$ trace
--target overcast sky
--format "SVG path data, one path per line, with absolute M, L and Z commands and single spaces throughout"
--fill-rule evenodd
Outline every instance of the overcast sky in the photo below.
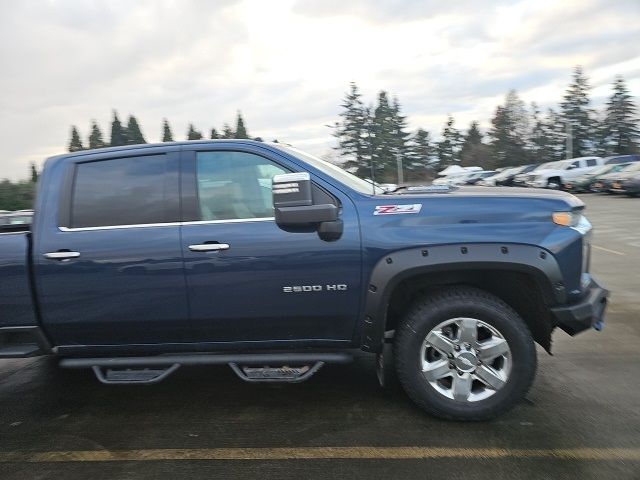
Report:
M 640 0 L 627 0 L 415 1 L 401 0 L 95 0 L 61 1 L 0 0 L 0 137 L 2 141 L 0 176 L 15 179 L 25 177 L 29 163 L 66 150 L 71 124 L 77 125 L 86 140 L 91 118 L 99 121 L 108 140 L 111 111 L 115 108 L 124 120 L 129 113 L 137 115 L 148 142 L 159 142 L 162 118 L 169 118 L 176 139 L 184 139 L 189 121 L 204 132 L 232 121 L 241 109 L 251 135 L 281 139 L 321 156 L 333 146 L 328 124 L 336 121 L 340 102 L 351 80 L 357 82 L 369 103 L 382 88 L 399 97 L 412 129 L 421 126 L 438 135 L 448 112 L 453 114 L 460 129 L 476 118 L 484 128 L 509 87 L 517 89 L 525 101 L 551 107 L 560 100 L 574 65 L 582 63 L 592 84 L 594 103 L 602 103 L 616 74 L 624 74 L 633 95 L 640 95 Z

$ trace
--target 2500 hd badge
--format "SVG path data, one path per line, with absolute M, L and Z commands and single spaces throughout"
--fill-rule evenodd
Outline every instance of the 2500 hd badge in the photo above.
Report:
M 326 285 L 314 285 L 292 286 L 283 286 L 282 289 L 283 293 L 303 293 L 310 292 L 333 291 L 346 291 L 348 287 L 346 284 L 330 284 Z

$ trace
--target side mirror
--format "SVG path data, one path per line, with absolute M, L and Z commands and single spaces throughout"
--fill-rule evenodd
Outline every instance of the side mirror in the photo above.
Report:
M 338 220 L 338 207 L 333 204 L 324 204 L 314 205 L 310 175 L 306 172 L 275 175 L 272 181 L 272 192 L 276 224 L 284 226 L 290 226 L 316 224 Z

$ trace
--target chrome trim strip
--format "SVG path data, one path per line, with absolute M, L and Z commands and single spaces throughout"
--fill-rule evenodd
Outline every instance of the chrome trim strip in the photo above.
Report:
M 276 217 L 262 217 L 260 218 L 238 219 L 217 220 L 201 221 L 197 221 L 181 222 L 180 224 L 184 226 L 190 225 L 213 224 L 236 223 L 248 223 L 255 222 L 274 221 Z
M 122 225 L 87 227 L 70 228 L 68 227 L 58 227 L 59 231 L 64 232 L 75 232 L 88 231 L 109 230 L 122 229 L 159 227 L 178 226 L 200 225 L 213 224 L 238 223 L 246 223 L 270 221 L 274 221 L 276 217 L 263 217 L 261 218 L 235 219 L 200 221 L 177 222 L 157 223 L 144 224 Z M 25 233 L 23 232 L 14 232 L 17 233 Z

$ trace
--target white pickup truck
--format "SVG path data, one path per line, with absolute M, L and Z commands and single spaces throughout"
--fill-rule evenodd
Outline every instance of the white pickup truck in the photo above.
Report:
M 525 184 L 530 187 L 560 189 L 563 183 L 586 173 L 604 164 L 604 159 L 597 157 L 581 157 L 554 162 L 546 165 L 541 169 L 537 169 L 531 172 L 527 177 Z

